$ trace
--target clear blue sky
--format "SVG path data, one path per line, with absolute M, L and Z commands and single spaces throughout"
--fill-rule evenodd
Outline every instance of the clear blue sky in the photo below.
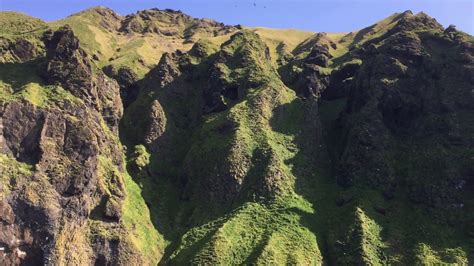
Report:
M 47 21 L 56 20 L 89 7 L 100 5 L 112 8 L 118 13 L 124 15 L 143 9 L 155 7 L 162 9 L 168 8 L 181 10 L 189 15 L 200 18 L 211 18 L 227 24 L 240 24 L 248 26 L 260 26 L 276 28 L 294 28 L 311 31 L 346 32 L 359 29 L 367 26 L 396 12 L 401 12 L 409 9 L 415 12 L 423 11 L 434 17 L 443 25 L 455 24 L 459 29 L 474 35 L 474 0 L 153 0 L 47 0 L 0 0 L 0 10 L 20 11 Z

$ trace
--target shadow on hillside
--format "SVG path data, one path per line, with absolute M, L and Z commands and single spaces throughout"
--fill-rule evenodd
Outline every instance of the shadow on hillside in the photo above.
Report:
M 308 213 L 294 207 L 292 211 L 301 217 L 300 221 L 301 225 L 309 229 L 316 237 L 321 254 L 325 263 L 331 264 L 330 255 L 329 257 L 326 243 L 329 214 L 322 207 L 327 206 L 331 206 L 335 200 L 335 193 L 339 188 L 328 179 L 329 165 L 324 149 L 326 148 L 322 139 L 322 135 L 321 124 L 319 120 L 317 103 L 311 99 L 305 100 L 296 99 L 290 103 L 278 107 L 273 111 L 273 115 L 270 124 L 273 130 L 294 137 L 293 142 L 297 147 L 297 152 L 295 156 L 284 163 L 288 165 L 293 165 L 292 172 L 295 178 L 294 190 L 312 205 L 315 213 Z M 302 110 L 298 118 L 288 114 L 290 110 Z
M 0 80 L 3 82 L 11 85 L 15 92 L 21 89 L 26 84 L 34 82 L 39 83 L 43 83 L 43 80 L 39 77 L 38 73 L 39 65 L 45 60 L 42 58 L 38 58 L 22 63 L 0 63 Z
M 171 94 L 177 94 L 175 88 L 182 85 L 175 81 L 163 88 L 159 88 L 153 81 L 153 69 L 143 80 L 139 81 L 141 88 L 141 96 L 127 108 L 126 116 L 121 123 L 121 134 L 122 143 L 126 144 L 128 148 L 127 158 L 133 157 L 133 147 L 140 144 L 144 141 L 146 132 L 150 125 L 149 115 L 152 111 L 151 107 L 154 100 L 158 100 L 162 106 L 166 121 L 164 132 L 147 148 L 150 155 L 150 163 L 140 172 L 131 165 L 127 165 L 128 170 L 135 182 L 139 184 L 142 189 L 141 193 L 150 211 L 150 218 L 156 230 L 171 244 L 165 248 L 161 263 L 169 257 L 185 228 L 190 203 L 183 198 L 184 186 L 180 169 L 189 145 L 190 137 L 190 130 L 177 128 L 174 119 L 176 115 L 173 111 L 174 106 L 168 106 L 169 102 L 162 100 Z M 171 95 L 179 99 L 181 95 Z
M 165 249 L 160 264 L 168 264 L 170 255 L 174 252 L 180 243 L 180 239 L 189 229 L 203 225 L 235 210 L 230 204 L 219 206 L 204 206 L 193 201 L 190 196 L 194 192 L 186 191 L 189 181 L 186 175 L 186 158 L 192 146 L 195 132 L 200 129 L 203 106 L 201 91 L 196 84 L 189 82 L 189 78 L 184 75 L 177 78 L 163 88 L 156 84 L 157 74 L 156 69 L 149 72 L 143 80 L 139 81 L 142 91 L 137 100 L 128 107 L 126 117 L 121 124 L 121 134 L 122 143 L 126 144 L 128 148 L 127 158 L 131 158 L 133 151 L 133 146 L 141 144 L 145 138 L 144 128 L 148 128 L 150 122 L 146 116 L 152 112 L 149 108 L 156 99 L 160 104 L 166 120 L 163 133 L 147 147 L 151 155 L 150 163 L 143 171 L 138 172 L 129 166 L 128 169 L 134 179 L 142 188 L 142 195 L 150 211 L 151 220 L 156 230 L 170 243 Z M 179 257 L 191 255 L 192 251 L 197 251 L 208 241 L 214 232 L 212 230 L 203 237 L 187 248 Z M 219 207 L 219 213 L 215 212 Z
M 316 235 L 317 242 L 325 263 L 332 265 L 343 263 L 356 264 L 361 263 L 372 252 L 377 256 L 373 258 L 389 264 L 395 263 L 410 264 L 417 263 L 416 256 L 422 255 L 431 256 L 419 248 L 425 245 L 444 262 L 455 262 L 455 257 L 460 248 L 466 251 L 470 262 L 473 258 L 468 246 L 459 247 L 460 238 L 466 237 L 459 234 L 461 230 L 442 222 L 448 212 L 441 210 L 434 210 L 421 204 L 417 205 L 407 200 L 407 190 L 398 188 L 396 199 L 388 200 L 382 196 L 382 192 L 375 189 L 355 186 L 346 190 L 337 185 L 332 168 L 338 164 L 334 162 L 338 156 L 339 151 L 332 150 L 341 140 L 335 126 L 335 122 L 339 114 L 337 110 L 324 110 L 327 106 L 315 108 L 308 100 L 304 102 L 305 117 L 302 121 L 302 131 L 298 131 L 296 127 L 285 126 L 285 118 L 280 117 L 290 110 L 302 107 L 299 99 L 288 104 L 277 108 L 271 121 L 272 130 L 295 137 L 293 142 L 298 146 L 298 154 L 284 163 L 293 165 L 292 173 L 295 177 L 295 192 L 303 197 L 313 205 L 314 214 L 295 209 L 294 212 L 299 214 L 301 218 L 300 223 Z M 356 226 L 358 222 L 354 215 L 357 208 L 362 209 L 368 220 L 368 225 L 373 221 L 373 228 L 380 228 L 380 234 L 373 239 L 359 234 Z M 368 253 L 354 252 L 367 245 L 369 239 Z M 310 114 L 319 110 L 323 111 L 319 115 Z M 439 240 L 440 236 L 453 238 Z M 331 101 L 324 104 L 336 104 Z

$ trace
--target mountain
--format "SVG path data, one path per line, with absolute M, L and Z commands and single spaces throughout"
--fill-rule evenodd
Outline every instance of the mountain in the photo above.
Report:
M 0 263 L 4 265 L 73 265 L 290 264 L 317 265 L 446 264 L 467 265 L 474 262 L 474 38 L 452 26 L 445 28 L 425 13 L 402 12 L 361 30 L 349 33 L 317 33 L 226 25 L 210 20 L 193 18 L 178 11 L 151 9 L 122 17 L 106 7 L 96 7 L 50 23 L 15 12 L 0 12 Z

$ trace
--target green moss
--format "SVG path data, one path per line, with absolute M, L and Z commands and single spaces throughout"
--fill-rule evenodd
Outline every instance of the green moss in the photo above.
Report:
M 122 174 L 114 163 L 108 158 L 103 155 L 99 155 L 98 160 L 99 158 L 98 170 L 97 168 L 98 173 L 99 183 L 102 189 L 106 195 L 110 197 L 117 194 L 116 190 L 120 190 L 119 185 L 123 182 L 122 178 Z
M 83 103 L 83 101 L 61 87 L 57 85 L 46 85 L 44 81 L 37 74 L 38 65 L 43 63 L 41 58 L 22 63 L 5 63 L 0 66 L 0 101 L 7 102 L 21 100 L 25 100 L 39 107 L 49 107 L 61 104 L 67 102 L 71 104 L 78 105 Z
M 336 148 L 343 145 L 335 122 L 346 105 L 346 99 L 318 103 L 319 117 L 311 117 L 316 111 L 281 82 L 273 64 L 265 56 L 266 48 L 255 35 L 243 31 L 222 45 L 216 56 L 214 47 L 201 46 L 205 59 L 194 55 L 186 55 L 193 77 L 184 76 L 186 80 L 178 78 L 175 86 L 156 91 L 156 85 L 149 87 L 128 110 L 135 116 L 126 115 L 122 123 L 127 125 L 127 141 L 133 139 L 131 147 L 143 142 L 143 135 L 149 120 L 143 113 L 155 99 L 162 105 L 167 121 L 165 139 L 173 144 L 173 152 L 159 146 L 158 152 L 149 155 L 143 145 L 130 152 L 129 162 L 141 161 L 142 169 L 133 173 L 134 179 L 141 187 L 141 195 L 149 205 L 153 222 L 166 239 L 159 243 L 168 248 L 162 263 L 230 264 L 318 264 L 324 258 L 330 264 L 413 264 L 418 252 L 422 261 L 465 262 L 466 258 L 465 236 L 459 236 L 460 230 L 437 224 L 427 210 L 408 202 L 405 191 L 400 191 L 395 200 L 384 200 L 380 191 L 364 188 L 341 189 L 336 182 L 330 160 L 338 157 L 337 150 L 326 151 L 328 145 Z M 208 67 L 216 71 L 219 81 L 237 86 L 240 90 L 238 99 L 225 99 L 227 110 L 203 115 L 196 119 L 192 114 L 201 114 L 204 104 L 198 100 L 209 84 Z M 217 186 L 223 183 L 222 178 L 235 179 L 239 189 L 234 197 L 224 202 L 208 201 L 209 192 L 201 187 L 205 181 Z M 340 60 L 321 70 L 329 75 L 332 69 L 349 64 L 361 64 L 361 60 L 351 58 L 345 49 L 352 40 L 346 40 L 342 48 L 330 52 Z M 430 247 L 430 251 L 418 251 L 414 245 L 421 241 Z M 322 130 L 324 141 L 318 143 L 319 131 L 308 129 L 312 126 Z M 348 199 L 342 207 L 335 204 L 340 198 Z M 183 133 L 175 129 L 176 125 L 188 132 Z M 414 159 L 412 167 L 416 167 L 419 161 Z M 142 171 L 147 164 L 150 171 Z M 207 77 L 202 81 L 195 77 Z M 422 168 L 433 167 L 430 163 Z M 433 158 L 443 153 L 436 152 Z M 183 98 L 188 104 L 182 105 Z
M 384 257 L 383 253 L 383 249 L 386 247 L 384 242 L 381 239 L 381 233 L 382 229 L 379 224 L 378 224 L 367 216 L 362 209 L 358 208 L 356 210 L 355 230 L 354 234 L 359 234 L 355 237 L 361 238 L 357 240 L 361 248 L 360 253 L 361 259 L 364 264 L 382 265 L 386 263 L 385 261 L 386 257 Z
M 198 189 L 202 178 L 214 177 L 220 173 L 215 171 L 224 165 L 239 173 L 244 173 L 244 183 L 242 187 L 242 200 L 239 200 L 235 210 L 228 212 L 226 206 L 212 203 L 202 205 L 196 202 L 190 219 L 198 224 L 212 217 L 211 221 L 190 229 L 180 239 L 169 258 L 170 263 L 185 263 L 190 261 L 199 264 L 237 264 L 260 263 L 317 264 L 322 260 L 315 234 L 305 225 L 313 211 L 309 202 L 294 192 L 295 180 L 295 169 L 291 162 L 299 152 L 296 142 L 301 132 L 301 126 L 304 122 L 304 103 L 296 97 L 295 93 L 283 85 L 277 76 L 276 71 L 265 56 L 266 48 L 256 36 L 244 32 L 235 36 L 221 47 L 224 52 L 233 56 L 218 66 L 224 80 L 239 84 L 254 83 L 243 96 L 241 100 L 225 111 L 204 116 L 202 125 L 193 137 L 193 145 L 187 154 L 187 168 L 191 169 L 193 183 L 189 187 Z M 268 191 L 255 189 L 264 186 L 264 182 L 268 182 Z M 221 134 L 219 128 L 231 128 L 230 132 Z M 253 162 L 251 168 L 247 164 L 248 160 Z
M 11 177 L 11 178 L 15 178 L 21 176 L 26 176 L 32 174 L 33 169 L 35 169 L 31 165 L 24 163 L 19 162 L 13 158 L 5 154 L 0 154 L 0 166 L 1 164 L 3 170 L 2 173 L 2 178 Z

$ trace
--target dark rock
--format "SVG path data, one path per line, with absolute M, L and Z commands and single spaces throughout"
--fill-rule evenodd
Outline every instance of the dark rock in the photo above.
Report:
M 331 73 L 329 80 L 329 84 L 327 88 L 323 91 L 322 95 L 322 99 L 327 100 L 334 100 L 349 96 L 349 89 L 354 85 L 355 80 L 355 76 L 360 67 L 360 63 L 349 63 L 344 65 L 339 69 Z
M 20 37 L 20 38 L 12 40 L 4 37 L 0 37 L 0 62 L 2 61 L 6 62 L 11 61 L 21 63 L 31 60 L 38 56 L 41 53 L 42 49 L 41 47 L 38 47 L 29 40 Z M 8 55 L 12 58 L 7 60 Z
M 92 65 L 86 53 L 79 46 L 79 41 L 69 26 L 64 26 L 52 34 L 45 34 L 45 42 L 48 50 L 47 55 L 47 63 L 44 70 L 40 74 L 50 83 L 60 84 L 75 96 L 81 99 L 90 106 L 100 112 L 113 131 L 118 131 L 118 122 L 123 112 L 123 107 L 121 103 L 119 87 L 117 83 L 109 79 L 102 73 L 93 74 Z
M 15 222 L 15 218 L 14 213 L 10 205 L 5 200 L 1 200 L 3 201 L 0 201 L 0 222 L 7 224 L 7 225 L 12 224 Z
M 37 54 L 37 50 L 34 44 L 33 44 L 29 41 L 25 39 L 19 38 L 14 44 L 12 48 L 13 54 L 17 56 L 20 60 L 22 62 L 33 59 Z
M 42 153 L 39 145 L 41 132 L 44 124 L 44 115 L 34 106 L 28 103 L 22 104 L 13 103 L 6 106 L 2 112 L 2 121 L 4 126 L 3 133 L 5 144 L 3 152 L 10 153 L 20 161 L 31 164 L 35 164 L 39 162 Z
M 140 87 L 136 82 L 138 81 L 138 77 L 136 73 L 128 67 L 120 67 L 118 70 L 111 65 L 106 66 L 102 69 L 106 75 L 116 80 L 120 87 L 120 93 L 123 104 L 125 108 L 135 101 L 140 91 Z
M 385 215 L 387 214 L 386 208 L 383 207 L 378 205 L 375 205 L 374 208 L 375 211 L 380 214 Z
M 456 33 L 457 31 L 456 26 L 451 24 L 451 25 L 448 26 L 444 31 L 445 35 L 446 34 Z

